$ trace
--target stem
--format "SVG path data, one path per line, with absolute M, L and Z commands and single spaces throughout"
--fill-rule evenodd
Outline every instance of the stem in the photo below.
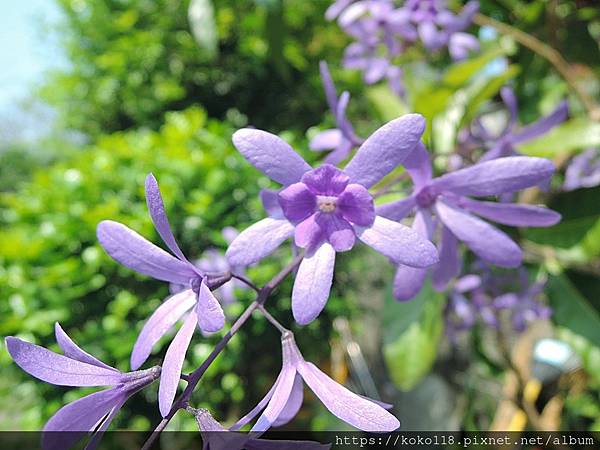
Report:
M 578 84 L 569 64 L 557 50 L 539 40 L 533 36 L 516 28 L 487 16 L 477 13 L 474 17 L 473 21 L 478 25 L 483 26 L 489 26 L 504 34 L 512 36 L 518 42 L 549 61 L 563 78 L 572 90 L 579 98 L 587 111 L 589 116 L 594 120 L 600 120 L 600 107 L 586 91 Z
M 263 305 L 259 305 L 259 309 L 268 321 L 283 334 L 290 331 L 290 330 L 286 329 L 282 324 L 269 313 Z
M 232 272 L 231 277 L 236 279 L 240 281 L 258 293 L 260 290 L 258 287 L 247 278 L 243 276 L 234 274 Z
M 231 339 L 247 321 L 255 310 L 263 305 L 273 291 L 289 274 L 293 272 L 303 259 L 303 255 L 301 254 L 294 258 L 290 264 L 289 264 L 270 280 L 263 288 L 259 290 L 255 300 L 247 307 L 234 323 L 229 330 L 217 344 L 213 350 L 200 366 L 187 376 L 187 385 L 184 391 L 173 405 L 167 416 L 162 419 L 150 436 L 143 445 L 142 450 L 149 450 L 160 434 L 163 431 L 179 409 L 187 408 L 189 399 L 195 389 L 201 378 L 212 363 L 223 350 Z

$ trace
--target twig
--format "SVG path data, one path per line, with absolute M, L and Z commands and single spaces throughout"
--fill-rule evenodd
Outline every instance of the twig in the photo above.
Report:
M 248 279 L 246 277 L 232 273 L 231 277 L 240 281 L 258 293 L 260 290 L 257 286 Z
M 268 282 L 263 288 L 259 290 L 256 298 L 244 311 L 233 324 L 230 329 L 217 344 L 213 350 L 199 367 L 187 376 L 187 385 L 184 391 L 176 401 L 169 412 L 156 427 L 150 436 L 143 445 L 142 450 L 146 450 L 150 449 L 160 434 L 166 427 L 178 410 L 188 407 L 188 401 L 200 380 L 208 368 L 226 346 L 231 339 L 239 330 L 251 316 L 256 309 L 261 307 L 268 298 L 274 289 L 299 265 L 303 258 L 302 254 L 295 257 L 293 261 Z
M 282 324 L 269 313 L 264 306 L 265 305 L 259 305 L 259 309 L 268 321 L 283 334 L 287 332 L 289 332 L 289 330 L 285 328 Z

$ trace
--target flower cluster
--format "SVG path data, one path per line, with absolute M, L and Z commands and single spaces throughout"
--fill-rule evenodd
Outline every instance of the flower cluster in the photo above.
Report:
M 569 191 L 581 188 L 588 188 L 600 185 L 600 150 L 591 148 L 572 158 L 566 170 L 563 189 Z

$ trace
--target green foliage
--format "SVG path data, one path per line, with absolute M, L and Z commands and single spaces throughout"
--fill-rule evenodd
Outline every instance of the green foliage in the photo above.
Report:
M 566 157 L 578 150 L 585 149 L 589 147 L 600 146 L 600 123 L 591 120 L 587 118 L 580 117 L 568 121 L 558 126 L 546 134 L 534 140 L 519 146 L 519 151 L 531 156 L 545 157 L 547 158 Z

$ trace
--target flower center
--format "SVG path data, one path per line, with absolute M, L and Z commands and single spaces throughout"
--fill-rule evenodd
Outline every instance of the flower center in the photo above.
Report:
M 317 195 L 317 205 L 318 209 L 322 212 L 329 213 L 335 211 L 337 204 L 337 197 L 333 196 L 325 196 Z
M 419 207 L 423 208 L 427 208 L 433 205 L 437 197 L 437 195 L 430 186 L 426 186 L 416 195 L 416 201 Z

